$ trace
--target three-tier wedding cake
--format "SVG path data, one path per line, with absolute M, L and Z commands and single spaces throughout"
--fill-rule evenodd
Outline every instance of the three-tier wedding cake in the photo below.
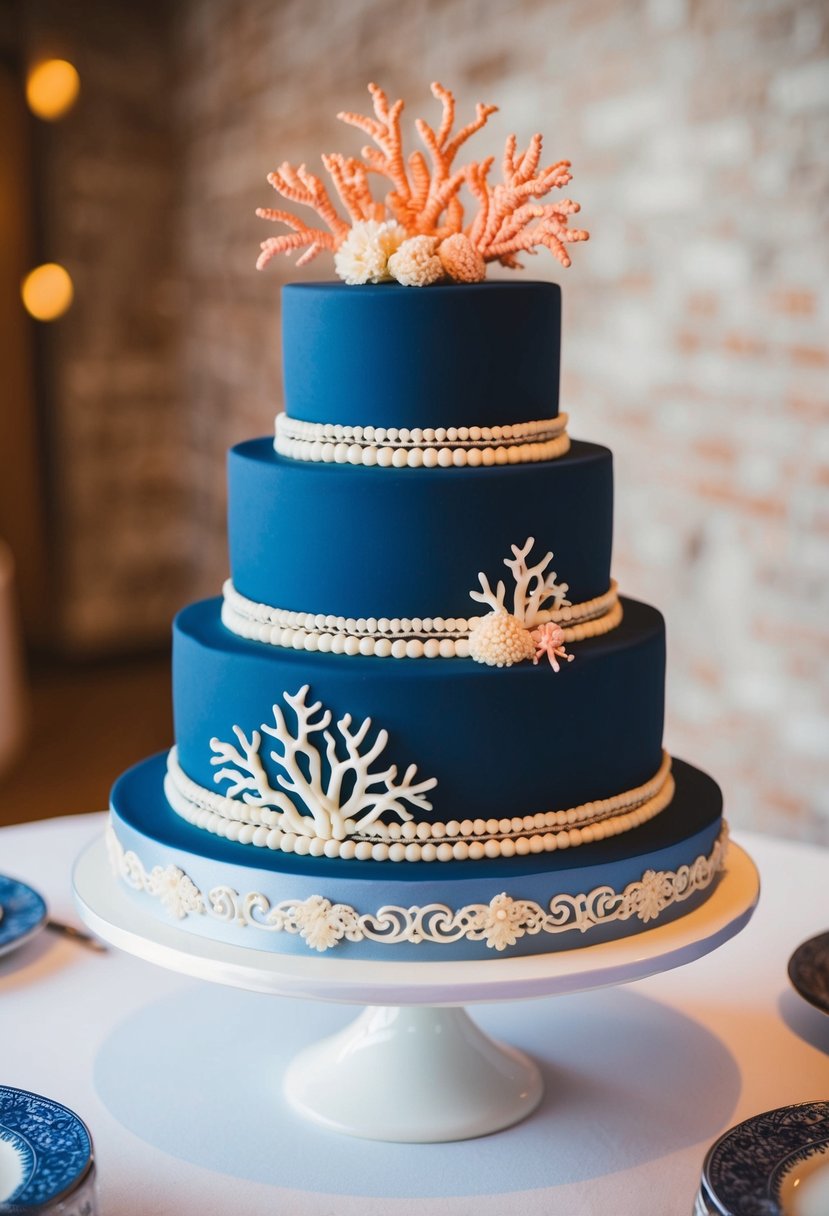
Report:
M 657 610 L 620 597 L 611 576 L 612 458 L 607 448 L 571 439 L 558 402 L 561 291 L 547 282 L 484 281 L 487 263 L 516 266 L 518 255 L 544 245 L 566 266 L 568 245 L 588 235 L 567 225 L 577 203 L 538 201 L 570 181 L 568 161 L 542 168 L 540 135 L 520 154 L 508 139 L 499 184 L 489 184 L 491 159 L 456 167 L 457 153 L 493 110 L 485 106 L 456 134 L 454 98 L 436 84 L 443 117 L 437 130 L 418 120 L 423 149 L 403 158 L 398 104 L 371 85 L 375 116 L 341 115 L 373 140 L 359 159 L 335 154 L 322 158 L 350 221 L 342 219 L 319 176 L 285 163 L 268 179 L 285 199 L 312 207 L 326 228 L 310 228 L 292 211 L 260 211 L 290 230 L 263 243 L 261 266 L 277 253 L 304 250 L 300 262 L 330 249 L 341 282 L 294 284 L 282 290 L 284 405 L 274 437 L 242 443 L 229 452 L 229 577 L 222 597 L 186 607 L 174 624 L 173 684 L 176 746 L 124 773 L 113 788 L 109 845 L 113 868 L 144 909 L 198 935 L 264 950 L 411 961 L 533 954 L 584 946 L 632 933 L 689 912 L 711 893 L 726 852 L 720 791 L 708 776 L 662 751 L 666 633 Z M 374 201 L 371 174 L 390 179 L 384 202 Z M 465 187 L 478 209 L 466 223 L 459 195 Z

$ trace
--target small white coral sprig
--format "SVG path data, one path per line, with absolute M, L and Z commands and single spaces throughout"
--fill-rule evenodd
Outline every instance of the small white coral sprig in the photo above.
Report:
M 547 570 L 554 554 L 550 552 L 533 565 L 527 565 L 527 558 L 535 542 L 531 536 L 522 548 L 511 546 L 513 559 L 505 558 L 504 563 L 513 575 L 515 585 L 511 614 L 505 607 L 506 585 L 501 579 L 493 591 L 485 574 L 479 573 L 481 591 L 469 592 L 472 599 L 489 607 L 492 611 L 480 620 L 469 635 L 469 654 L 475 661 L 502 668 L 532 657 L 535 663 L 540 654 L 547 653 L 554 671 L 560 670 L 555 657 L 563 657 L 568 661 L 573 657 L 565 652 L 563 633 L 557 625 L 553 627 L 558 633 L 550 633 L 549 617 L 570 602 L 566 597 L 569 585 L 557 581 L 557 572 Z
M 494 186 L 487 181 L 494 157 L 456 167 L 456 156 L 468 139 L 483 127 L 497 107 L 478 102 L 474 118 L 454 134 L 456 104 L 452 93 L 436 82 L 430 88 L 443 111 L 437 130 L 421 118 L 414 124 L 423 146 L 404 157 L 400 122 L 403 100 L 392 102 L 376 84 L 368 85 L 374 109 L 373 117 L 345 111 L 337 117 L 364 132 L 373 143 L 362 149 L 362 159 L 332 152 L 321 158 L 351 223 L 340 217 L 322 181 L 303 164 L 296 167 L 285 161 L 267 180 L 284 199 L 313 208 L 326 228 L 313 228 L 283 209 L 260 208 L 256 215 L 285 225 L 290 231 L 262 242 L 257 268 L 262 269 L 275 255 L 304 249 L 296 265 L 303 266 L 325 249 L 334 251 L 337 273 L 349 284 L 379 282 L 392 276 L 405 285 L 424 286 L 445 277 L 465 283 L 483 280 L 487 262 L 496 261 L 510 268 L 521 268 L 517 256 L 546 246 L 564 267 L 571 265 L 567 245 L 589 239 L 586 231 L 568 227 L 569 217 L 580 209 L 573 200 L 538 201 L 571 181 L 570 162 L 565 160 L 540 168 L 542 137 L 534 134 L 525 152 L 518 152 L 514 134 L 507 139 L 502 162 L 502 181 Z M 460 192 L 465 184 L 479 208 L 471 222 L 465 225 Z M 370 175 L 388 178 L 389 187 L 382 202 L 374 200 L 369 184 Z M 408 249 L 388 250 L 386 236 L 400 229 Z M 387 233 L 379 236 L 375 226 L 386 226 Z

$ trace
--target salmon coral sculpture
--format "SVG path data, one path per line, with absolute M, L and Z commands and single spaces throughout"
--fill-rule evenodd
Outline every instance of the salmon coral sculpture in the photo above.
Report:
M 567 245 L 589 239 L 586 231 L 568 227 L 569 217 L 579 211 L 579 204 L 569 199 L 541 202 L 552 190 L 564 188 L 571 180 L 570 161 L 562 160 L 541 169 L 542 135 L 534 134 L 525 152 L 519 152 L 515 135 L 508 136 L 502 162 L 502 181 L 493 185 L 488 180 L 494 157 L 454 167 L 459 150 L 498 107 L 478 103 L 475 118 L 453 135 L 456 105 L 452 92 L 433 82 L 431 92 L 443 107 L 438 131 L 421 118 L 414 123 L 425 151 L 417 149 L 404 158 L 400 125 L 403 100 L 390 104 L 384 91 L 374 84 L 369 85 L 375 117 L 342 111 L 337 118 L 363 131 L 373 142 L 362 149 L 362 159 L 333 153 L 321 157 L 349 221 L 338 213 L 323 181 L 303 164 L 296 168 L 285 161 L 267 180 L 285 200 L 311 207 L 326 227 L 311 227 L 293 213 L 277 208 L 257 208 L 258 217 L 284 224 L 290 231 L 263 241 L 256 268 L 263 269 L 274 256 L 302 251 L 296 266 L 304 266 L 324 250 L 332 251 L 338 276 L 351 285 L 395 279 L 406 286 L 425 286 L 446 278 L 464 283 L 484 280 L 489 261 L 520 269 L 519 254 L 533 254 L 545 246 L 564 267 L 571 265 Z M 370 175 L 387 178 L 391 185 L 382 202 L 375 201 L 370 188 Z M 460 192 L 464 184 L 478 209 L 466 225 Z

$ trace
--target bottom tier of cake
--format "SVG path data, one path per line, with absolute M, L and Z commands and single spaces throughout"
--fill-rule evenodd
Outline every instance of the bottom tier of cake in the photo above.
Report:
M 549 854 L 434 864 L 329 859 L 274 852 L 217 837 L 187 823 L 172 811 L 163 793 L 166 754 L 148 759 L 125 773 L 114 786 L 108 835 L 112 867 L 127 891 L 151 914 L 203 937 L 257 949 L 297 954 L 326 953 L 328 957 L 425 961 L 491 958 L 571 949 L 628 936 L 679 917 L 699 906 L 712 892 L 725 859 L 726 841 L 720 789 L 708 775 L 680 761 L 674 761 L 675 795 L 669 807 L 651 821 L 623 835 Z

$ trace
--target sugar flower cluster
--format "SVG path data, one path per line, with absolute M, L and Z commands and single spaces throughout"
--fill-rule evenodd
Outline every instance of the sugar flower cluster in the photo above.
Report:
M 367 134 L 374 143 L 363 148 L 361 159 L 333 152 L 321 158 L 350 222 L 338 213 L 322 180 L 302 165 L 296 168 L 286 161 L 267 180 L 284 199 L 313 208 L 326 228 L 312 228 L 294 214 L 278 208 L 258 208 L 257 216 L 284 224 L 290 231 L 262 242 L 257 267 L 262 270 L 275 255 L 303 251 L 296 265 L 305 265 L 325 249 L 333 253 L 337 274 L 350 285 L 396 280 L 406 286 L 426 286 L 444 279 L 473 283 L 484 279 L 489 261 L 520 269 L 519 255 L 546 246 L 564 267 L 571 265 L 566 245 L 588 239 L 587 231 L 568 227 L 568 217 L 579 211 L 579 204 L 569 199 L 541 202 L 553 189 L 561 189 L 572 179 L 566 159 L 541 168 L 542 136 L 535 134 L 524 152 L 518 152 L 515 135 L 507 138 L 502 163 L 502 180 L 494 185 L 488 180 L 494 157 L 456 167 L 456 156 L 469 137 L 482 128 L 497 107 L 478 103 L 475 118 L 454 135 L 455 99 L 451 92 L 434 82 L 432 92 L 443 108 L 438 130 L 420 118 L 414 124 L 426 152 L 417 149 L 404 158 L 400 125 L 403 100 L 392 103 L 377 85 L 368 85 L 374 108 L 374 117 L 344 111 L 337 117 Z M 387 178 L 391 186 L 381 201 L 376 201 L 369 188 L 369 174 Z M 460 193 L 464 185 L 478 207 L 470 222 L 465 223 Z

